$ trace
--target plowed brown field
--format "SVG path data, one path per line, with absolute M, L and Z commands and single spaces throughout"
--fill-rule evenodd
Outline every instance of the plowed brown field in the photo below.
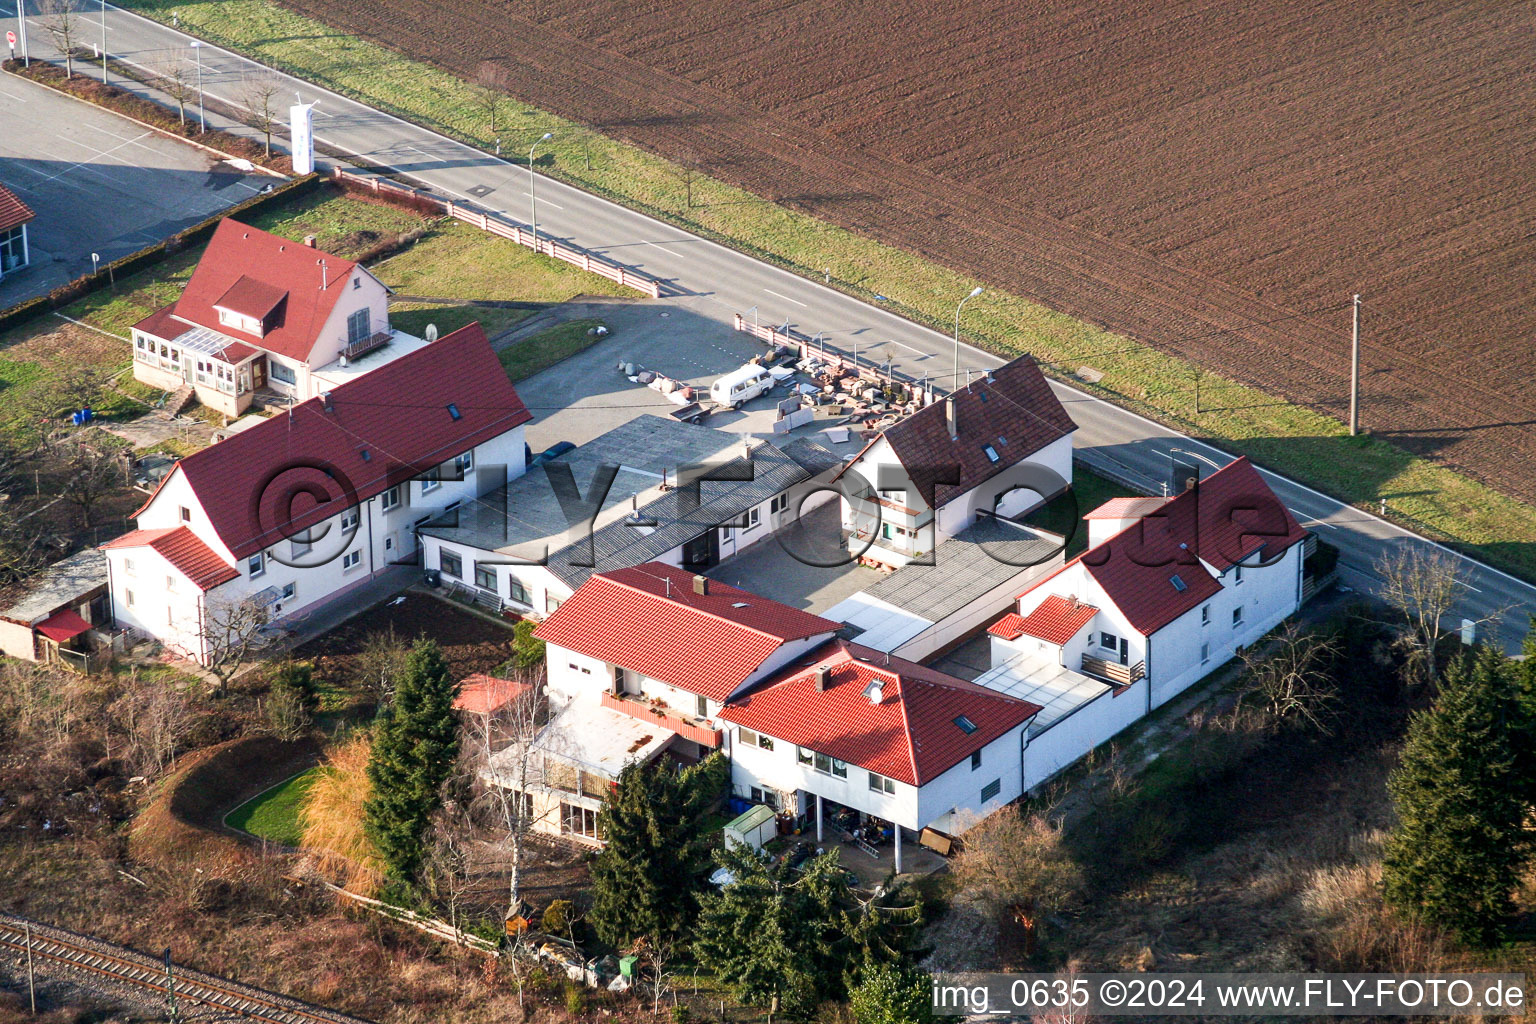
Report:
M 1348 369 L 1348 295 L 1367 297 L 1364 419 L 1378 432 L 1529 498 L 1536 498 L 1536 301 L 1532 301 L 1536 243 L 1536 6 L 1518 1 L 1261 0 L 966 0 L 950 3 L 891 0 L 282 0 L 298 11 L 467 75 L 486 59 L 502 63 L 523 99 L 670 156 L 686 153 L 718 177 L 1171 351 L 1309 406 L 1344 415 Z M 1236 335 L 1211 332 L 1256 324 Z

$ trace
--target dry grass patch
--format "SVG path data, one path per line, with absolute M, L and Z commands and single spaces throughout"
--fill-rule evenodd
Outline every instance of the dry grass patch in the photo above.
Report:
M 366 735 L 358 735 L 333 750 L 310 784 L 299 814 L 303 847 L 311 853 L 322 871 L 340 879 L 348 891 L 364 895 L 373 895 L 382 883 L 385 865 L 364 829 L 364 805 L 371 794 L 371 784 L 366 772 L 371 750 L 371 739 Z

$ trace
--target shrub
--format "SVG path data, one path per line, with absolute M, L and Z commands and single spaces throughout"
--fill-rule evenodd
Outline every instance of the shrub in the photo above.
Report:
M 885 965 L 870 965 L 865 968 L 862 981 L 850 994 L 851 1008 L 856 1024 L 927 1024 L 932 1018 L 931 982 L 922 972 Z
M 544 932 L 555 935 L 564 935 L 570 927 L 573 916 L 574 906 L 570 900 L 557 899 L 551 902 L 544 912 L 541 918 L 541 927 Z
M 567 979 L 564 988 L 564 996 L 566 1011 L 573 1017 L 579 1017 L 585 1012 L 587 1005 L 587 994 L 585 990 L 574 982 Z
M 515 624 L 513 646 L 514 656 L 513 660 L 517 668 L 526 670 L 535 668 L 543 663 L 545 655 L 545 642 L 532 634 L 538 623 L 525 619 Z
M 366 772 L 372 743 L 367 735 L 360 735 L 334 750 L 306 794 L 301 813 L 303 846 L 317 854 L 323 867 L 340 877 L 348 891 L 369 894 L 377 890 L 383 874 L 383 862 L 365 830 L 363 807 L 372 789 Z
M 692 1024 L 695 1019 L 694 1015 L 691 1010 L 687 1005 L 679 1003 L 673 1006 L 670 1013 L 672 1024 Z

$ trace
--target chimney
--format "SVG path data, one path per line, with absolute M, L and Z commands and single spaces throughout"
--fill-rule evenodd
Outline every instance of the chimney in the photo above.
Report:
M 824 665 L 818 665 L 815 670 L 815 688 L 817 692 L 825 692 L 830 671 L 828 666 Z
M 951 394 L 945 398 L 945 414 L 949 435 L 952 441 L 958 441 L 958 426 L 955 396 Z
M 693 578 L 693 590 L 696 595 L 707 596 L 708 592 L 708 578 L 702 575 L 695 575 Z
M 315 248 L 317 241 L 317 237 L 311 233 L 303 237 L 303 243 L 306 247 Z

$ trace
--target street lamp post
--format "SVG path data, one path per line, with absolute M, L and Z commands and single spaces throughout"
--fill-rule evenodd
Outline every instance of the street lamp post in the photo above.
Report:
M 103 81 L 104 86 L 108 84 L 108 65 L 105 16 L 106 12 L 106 0 L 101 0 L 100 8 L 101 26 L 101 50 Z
M 17 13 L 19 36 L 22 52 L 24 67 L 30 68 L 30 58 L 27 37 L 25 6 L 26 0 L 17 0 Z
M 201 58 L 200 51 L 203 44 L 198 40 L 193 40 L 190 44 L 196 53 L 197 63 L 197 84 L 199 105 L 200 127 L 200 134 L 206 134 L 206 111 L 203 91 Z
M 981 294 L 984 290 L 982 286 L 977 286 L 965 297 L 961 300 L 957 308 L 955 320 L 954 343 L 954 364 L 951 388 L 952 392 L 958 390 L 959 384 L 959 371 L 960 349 L 959 329 L 961 312 L 965 304 L 971 299 Z
M 534 251 L 538 252 L 537 241 L 537 218 L 535 193 L 534 152 L 539 144 L 551 138 L 553 133 L 547 132 L 530 147 L 529 161 L 530 195 L 530 221 Z

